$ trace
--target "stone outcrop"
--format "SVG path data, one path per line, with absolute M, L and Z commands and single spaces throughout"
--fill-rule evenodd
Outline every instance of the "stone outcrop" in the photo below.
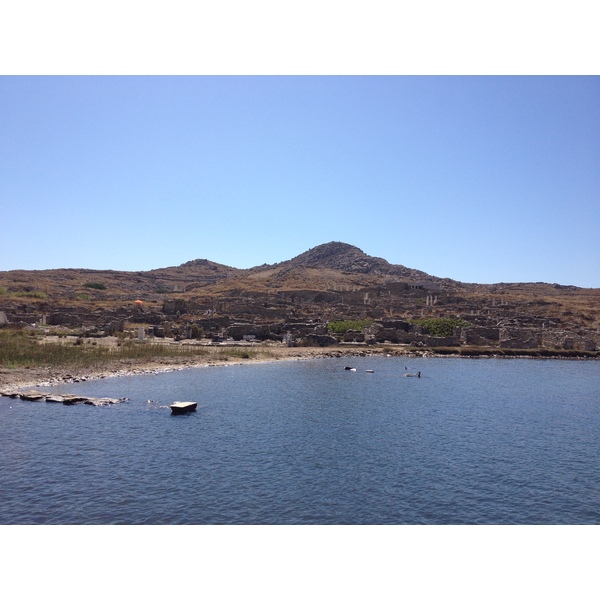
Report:
M 25 401 L 44 402 L 60 403 L 65 405 L 84 404 L 95 406 L 107 406 L 128 401 L 128 398 L 97 398 L 67 394 L 49 394 L 36 390 L 30 390 L 23 392 L 13 391 L 1 392 L 0 395 L 15 398 L 19 398 Z

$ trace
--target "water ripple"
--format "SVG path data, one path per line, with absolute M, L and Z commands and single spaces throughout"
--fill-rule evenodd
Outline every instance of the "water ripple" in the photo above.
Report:
M 10 402 L 11 408 L 0 398 L 0 436 L 3 441 L 0 468 L 0 523 L 63 524 L 589 524 L 600 524 L 600 478 L 598 474 L 600 411 L 597 389 L 599 366 L 597 362 L 410 359 L 411 365 L 425 374 L 419 381 L 402 377 L 407 360 L 372 358 L 356 359 L 357 372 L 345 372 L 339 361 L 333 360 L 183 371 L 150 377 L 134 377 L 65 386 L 56 391 L 130 398 L 130 403 L 103 408 Z M 199 401 L 198 412 L 175 418 L 162 406 L 181 399 Z M 361 376 L 370 367 L 376 374 Z

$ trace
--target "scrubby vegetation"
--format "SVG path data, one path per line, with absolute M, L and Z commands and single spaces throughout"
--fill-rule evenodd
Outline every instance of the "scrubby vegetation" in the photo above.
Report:
M 41 291 L 22 291 L 20 292 L 15 292 L 14 295 L 17 296 L 29 298 L 46 299 L 48 297 L 46 293 Z
M 83 287 L 99 290 L 104 290 L 106 289 L 106 285 L 102 283 L 94 282 L 88 282 L 83 285 Z
M 101 345 L 94 340 L 80 337 L 75 339 L 74 343 L 46 343 L 41 336 L 17 330 L 6 329 L 0 331 L 0 367 L 5 368 L 49 367 L 97 368 L 122 361 L 150 361 L 158 359 L 176 357 L 204 357 L 217 361 L 226 361 L 232 359 L 249 359 L 268 354 L 268 352 L 257 350 L 244 350 L 237 348 L 216 348 L 187 344 L 142 343 L 132 340 L 125 340 L 114 346 Z
M 453 318 L 431 318 L 427 319 L 412 320 L 412 323 L 423 327 L 426 334 L 437 337 L 449 337 L 453 336 L 455 327 L 469 327 L 473 325 L 461 319 Z
M 365 320 L 346 320 L 332 321 L 328 323 L 328 332 L 336 334 L 343 334 L 350 330 L 357 331 L 361 331 L 363 328 L 368 327 L 373 324 L 373 321 L 369 319 Z
M 13 291 L 11 292 L 7 287 L 3 286 L 0 289 L 0 296 L 4 296 L 20 298 L 48 299 L 48 295 L 42 291 L 26 291 L 28 290 Z

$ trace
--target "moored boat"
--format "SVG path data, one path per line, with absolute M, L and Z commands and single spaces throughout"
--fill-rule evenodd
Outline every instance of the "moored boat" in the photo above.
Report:
M 169 406 L 172 410 L 172 414 L 181 414 L 196 411 L 197 406 L 197 402 L 176 402 Z

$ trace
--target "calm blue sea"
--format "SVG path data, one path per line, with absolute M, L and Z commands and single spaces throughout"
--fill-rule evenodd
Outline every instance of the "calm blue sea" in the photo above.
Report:
M 0 397 L 0 524 L 600 524 L 600 363 L 596 361 L 367 357 L 198 368 L 164 374 L 124 377 L 53 387 L 57 393 L 74 392 L 91 396 L 130 397 L 129 403 L 105 407 L 35 403 Z M 198 401 L 198 412 L 174 417 L 166 406 L 174 401 Z M 421 370 L 421 378 L 403 376 Z

